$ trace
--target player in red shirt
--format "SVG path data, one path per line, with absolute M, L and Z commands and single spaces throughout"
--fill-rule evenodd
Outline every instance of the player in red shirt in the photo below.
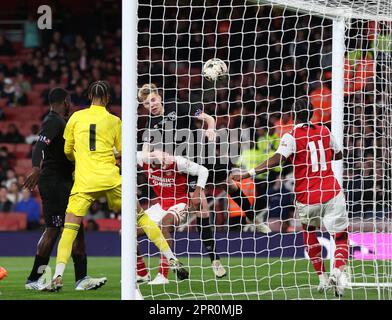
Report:
M 156 150 L 152 152 L 137 152 L 137 159 L 138 165 L 142 167 L 148 179 L 149 185 L 153 187 L 154 192 L 159 200 L 159 203 L 155 204 L 144 212 L 149 215 L 150 219 L 162 227 L 162 232 L 170 247 L 172 240 L 172 233 L 175 227 L 185 220 L 188 210 L 201 211 L 206 206 L 201 203 L 205 199 L 204 190 L 209 174 L 206 168 L 181 156 L 170 156 L 163 152 Z M 165 258 L 161 256 L 158 275 L 150 284 L 164 284 L 168 283 L 168 264 Z M 148 280 L 149 276 L 142 257 L 138 255 L 138 279 L 142 280 Z M 188 195 L 188 175 L 197 177 L 196 189 Z M 139 227 L 137 236 L 141 236 L 145 233 Z M 219 272 L 222 276 L 226 273 L 224 269 Z M 218 277 L 219 273 L 214 270 L 215 273 Z
M 328 128 L 324 126 L 315 125 L 310 122 L 313 112 L 307 102 L 301 99 L 296 101 L 294 105 L 294 112 L 295 126 L 293 130 L 282 137 L 279 148 L 273 156 L 255 168 L 245 173 L 232 174 L 233 179 L 238 181 L 267 171 L 279 165 L 288 159 L 292 162 L 294 169 L 296 204 L 296 210 L 300 218 L 303 228 L 304 243 L 313 266 L 320 279 L 318 288 L 319 292 L 324 292 L 332 286 L 336 296 L 343 296 L 346 278 L 344 271 L 348 258 L 348 233 L 347 229 L 349 224 L 344 195 L 338 182 L 334 176 L 331 166 L 332 160 L 342 160 L 342 152 Z M 334 268 L 329 278 L 326 272 L 322 256 L 322 247 L 317 239 L 316 230 L 321 228 L 323 225 L 334 238 L 336 243 Z

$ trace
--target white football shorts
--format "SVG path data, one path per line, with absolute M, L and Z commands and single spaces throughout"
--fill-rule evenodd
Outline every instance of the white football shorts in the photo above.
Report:
M 162 208 L 160 204 L 156 204 L 152 206 L 145 211 L 148 215 L 150 219 L 159 225 L 161 225 L 161 222 L 164 217 L 168 214 L 172 214 L 174 216 L 176 225 L 178 225 L 184 221 L 186 217 L 186 213 L 187 205 L 184 203 L 180 203 L 171 207 L 166 211 Z

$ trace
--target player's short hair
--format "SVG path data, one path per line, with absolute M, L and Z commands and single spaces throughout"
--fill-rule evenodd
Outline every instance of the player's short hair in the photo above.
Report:
M 309 100 L 303 99 L 297 99 L 294 103 L 294 118 L 297 123 L 303 123 L 310 122 L 311 119 L 313 115 L 313 110 L 311 106 L 308 101 Z
M 60 104 L 64 102 L 66 98 L 69 94 L 65 89 L 58 87 L 51 89 L 51 91 L 49 93 L 49 104 L 52 105 L 56 104 Z
M 144 84 L 138 91 L 138 100 L 141 102 L 145 100 L 149 94 L 153 93 L 158 94 L 158 90 L 157 86 L 153 83 L 148 83 L 150 84 Z
M 99 80 L 90 84 L 87 91 L 88 97 L 89 100 L 98 99 L 102 100 L 104 99 L 108 99 L 110 95 L 110 89 L 111 91 L 110 85 L 107 81 Z

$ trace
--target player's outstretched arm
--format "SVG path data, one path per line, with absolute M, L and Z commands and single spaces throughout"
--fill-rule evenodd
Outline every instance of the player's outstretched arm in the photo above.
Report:
M 249 171 L 245 172 L 232 173 L 231 176 L 233 180 L 238 181 L 251 177 L 255 177 L 256 175 L 264 173 L 274 168 L 279 165 L 287 159 L 285 157 L 279 153 L 275 153 L 273 156 L 266 160 L 254 169 L 250 169 Z
M 207 128 L 205 132 L 205 134 L 207 137 L 209 141 L 215 141 L 216 139 L 216 131 L 215 133 L 216 124 L 215 119 L 211 116 L 203 112 L 203 114 L 202 112 L 198 118 L 198 119 L 206 123 L 207 124 Z

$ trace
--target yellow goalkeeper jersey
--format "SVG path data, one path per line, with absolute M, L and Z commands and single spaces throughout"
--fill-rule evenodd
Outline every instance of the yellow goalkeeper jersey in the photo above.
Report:
M 104 106 L 91 105 L 88 109 L 81 110 L 74 113 L 70 118 L 66 126 L 64 133 L 65 144 L 64 149 L 65 154 L 70 161 L 75 161 L 75 179 L 72 194 L 79 192 L 87 193 L 108 190 L 121 185 L 121 177 L 115 159 L 113 147 L 121 154 L 121 120 L 117 117 L 109 113 Z

